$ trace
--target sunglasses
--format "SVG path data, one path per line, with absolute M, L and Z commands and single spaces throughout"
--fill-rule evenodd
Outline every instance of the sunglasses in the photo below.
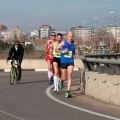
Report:
M 50 35 L 53 36 L 57 36 L 55 35 Z
M 20 44 L 16 44 L 14 45 L 18 45 Z

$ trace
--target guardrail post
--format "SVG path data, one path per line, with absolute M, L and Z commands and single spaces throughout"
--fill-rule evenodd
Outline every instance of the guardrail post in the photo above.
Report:
M 82 94 L 82 69 L 79 68 L 80 74 L 80 91 Z
M 97 67 L 97 71 L 100 73 L 104 73 L 103 72 L 99 63 L 95 63 L 96 67 Z
M 89 63 L 85 61 L 82 61 L 86 70 L 87 68 L 90 72 L 92 70 Z
M 115 70 L 117 75 L 120 75 L 120 65 L 115 65 Z
M 80 72 L 80 91 L 84 96 L 85 94 L 85 70 L 81 69 L 83 70 L 80 70 L 81 74 Z
M 112 75 L 111 69 L 109 64 L 105 64 L 106 69 L 108 74 L 111 75 Z
M 94 68 L 94 63 L 89 63 L 89 64 L 91 68 L 92 72 L 96 72 Z

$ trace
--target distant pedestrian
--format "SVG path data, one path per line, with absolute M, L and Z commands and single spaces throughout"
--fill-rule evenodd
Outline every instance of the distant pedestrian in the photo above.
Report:
M 75 51 L 75 46 L 76 44 L 73 39 L 74 34 L 72 32 L 68 32 L 67 35 L 67 39 L 61 42 L 58 46 L 56 50 L 56 52 L 62 53 L 61 54 L 61 69 L 62 75 L 60 83 L 60 88 L 62 89 L 64 87 L 63 84 L 67 77 L 67 72 L 68 74 L 68 79 L 67 88 L 66 95 L 67 99 L 69 97 L 71 97 L 70 88 L 71 88 L 72 80 L 72 76 L 74 68 L 74 56 L 76 56 Z

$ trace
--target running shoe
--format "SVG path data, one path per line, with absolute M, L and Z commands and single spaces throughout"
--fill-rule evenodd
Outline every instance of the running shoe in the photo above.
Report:
M 54 82 L 52 78 L 51 80 L 51 84 L 54 84 Z
M 53 92 L 57 92 L 57 90 L 55 89 L 53 89 Z
M 66 94 L 66 98 L 70 98 L 71 96 L 71 95 L 70 91 L 67 91 Z
M 49 80 L 48 85 L 51 86 L 53 84 L 53 80 Z
M 60 81 L 59 85 L 60 89 L 63 89 L 64 85 L 63 87 L 63 81 Z

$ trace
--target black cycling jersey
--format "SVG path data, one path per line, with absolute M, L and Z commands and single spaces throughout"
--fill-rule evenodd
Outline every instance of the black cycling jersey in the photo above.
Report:
M 22 45 L 19 44 L 17 51 L 15 48 L 15 45 L 13 45 L 9 52 L 9 55 L 7 59 L 10 60 L 10 59 L 21 60 L 22 61 L 24 53 L 24 49 Z

